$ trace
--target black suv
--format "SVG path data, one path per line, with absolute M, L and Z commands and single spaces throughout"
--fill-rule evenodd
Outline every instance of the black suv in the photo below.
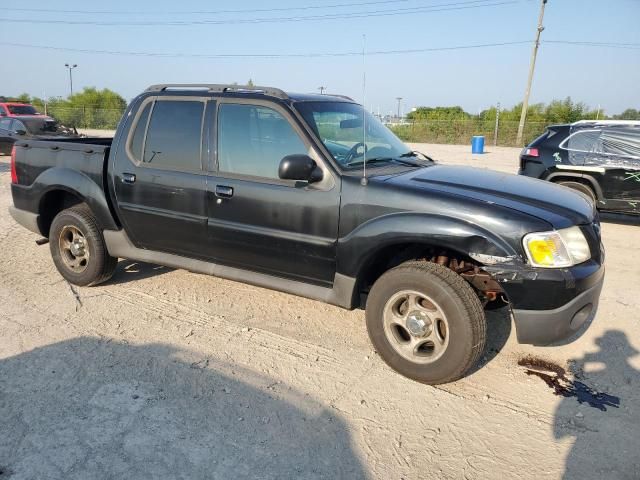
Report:
M 115 273 L 118 257 L 211 274 L 300 295 L 348 308 L 366 308 L 366 326 L 375 349 L 390 366 L 408 377 L 427 383 L 450 382 L 463 376 L 482 355 L 487 335 L 484 307 L 510 304 L 520 342 L 541 345 L 569 338 L 589 324 L 595 313 L 604 276 L 603 256 L 596 209 L 584 196 L 552 184 L 481 169 L 440 165 L 410 150 L 394 134 L 353 100 L 338 96 L 289 94 L 274 88 L 219 85 L 155 85 L 130 104 L 113 139 L 88 138 L 52 141 L 18 141 L 12 156 L 12 214 L 18 223 L 50 240 L 52 259 L 62 276 L 75 285 L 88 286 L 107 281 Z
M 520 167 L 519 174 L 553 182 L 579 191 L 587 196 L 602 210 L 625 213 L 640 214 L 640 121 L 582 121 L 571 124 L 549 126 L 546 131 L 523 150 L 520 157 Z

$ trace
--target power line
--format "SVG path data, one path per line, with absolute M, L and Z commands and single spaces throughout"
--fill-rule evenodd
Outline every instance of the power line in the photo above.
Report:
M 589 41 L 585 42 L 581 41 L 575 41 L 553 40 L 547 40 L 541 43 L 548 44 L 554 44 L 573 45 L 580 46 L 603 47 L 611 48 L 630 49 L 640 49 L 640 43 L 627 43 L 605 42 L 597 42 Z
M 168 58 L 200 58 L 204 59 L 247 58 L 263 59 L 280 58 L 297 58 L 342 57 L 357 56 L 361 55 L 362 51 L 330 52 L 293 53 L 277 53 L 215 54 L 168 53 L 156 52 L 124 51 L 58 47 L 46 45 L 39 45 L 5 42 L 0 42 L 0 45 L 13 47 L 78 53 L 95 54 Z M 366 55 L 384 55 L 413 54 L 444 51 L 461 50 L 530 44 L 531 40 L 465 45 L 393 50 L 380 50 L 368 51 Z M 640 43 L 589 42 L 554 40 L 545 40 L 540 44 L 562 44 L 593 47 L 640 49 Z
M 357 12 L 304 16 L 280 17 L 240 18 L 233 19 L 174 21 L 108 21 L 86 20 L 64 20 L 20 18 L 16 19 L 10 18 L 0 18 L 0 22 L 13 23 L 76 25 L 111 26 L 176 26 L 244 24 L 275 23 L 330 20 L 406 15 L 410 14 L 439 12 L 472 9 L 501 6 L 518 3 L 520 0 L 491 1 L 481 0 L 448 3 L 425 7 L 413 7 L 389 10 L 377 10 L 362 12 Z
M 406 3 L 414 0 L 380 0 L 373 1 L 350 3 L 343 3 L 327 5 L 311 5 L 274 8 L 254 9 L 216 10 L 187 11 L 181 10 L 171 10 L 159 12 L 152 12 L 148 10 L 142 11 L 125 11 L 103 10 L 69 10 L 53 9 L 31 8 L 4 8 L 5 11 L 37 12 L 48 13 L 96 14 L 130 15 L 135 14 L 139 14 L 150 15 L 154 14 L 161 15 L 169 14 L 173 15 L 180 14 L 186 15 L 199 14 L 217 14 L 240 13 L 258 12 L 263 13 L 270 12 L 300 10 L 322 9 L 329 8 L 340 8 L 386 4 Z
M 236 58 L 306 58 L 362 56 L 362 51 L 337 52 L 294 53 L 282 54 L 202 54 L 147 52 L 101 50 L 71 48 L 4 42 L 0 42 L 0 45 L 22 48 L 26 48 L 81 53 L 114 55 L 123 56 L 139 56 L 169 58 L 194 58 L 213 59 Z M 494 47 L 525 44 L 530 44 L 531 40 L 494 43 L 426 48 L 394 50 L 367 51 L 367 55 L 383 55 L 406 54 L 469 49 Z

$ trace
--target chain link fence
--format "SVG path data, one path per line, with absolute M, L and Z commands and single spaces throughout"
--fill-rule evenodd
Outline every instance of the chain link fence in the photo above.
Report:
M 60 107 L 52 105 L 47 107 L 46 114 L 52 117 L 65 126 L 88 129 L 99 129 L 112 130 L 116 128 L 117 124 L 124 113 L 124 109 L 100 109 L 92 107 Z
M 474 135 L 484 135 L 487 145 L 493 145 L 495 140 L 495 119 L 490 119 L 473 118 L 456 120 L 403 121 L 399 122 L 387 123 L 391 130 L 404 141 L 416 143 L 468 144 Z M 67 127 L 111 130 L 115 129 L 125 109 L 99 109 L 92 107 L 68 107 L 50 105 L 45 112 Z M 516 144 L 518 121 L 499 121 L 496 145 L 522 147 Z M 547 124 L 543 122 L 529 122 L 525 124 L 524 137 L 524 144 L 528 144 L 545 130 Z
M 404 141 L 418 143 L 463 144 L 470 144 L 472 136 L 479 135 L 485 136 L 486 145 L 493 145 L 517 147 L 521 147 L 527 144 L 544 132 L 547 124 L 543 122 L 526 122 L 524 132 L 523 145 L 518 145 L 516 141 L 519 122 L 515 121 L 502 121 L 498 122 L 497 139 L 495 133 L 495 119 L 487 120 L 479 118 L 473 119 L 449 120 L 437 120 L 394 123 L 388 124 L 389 128 Z

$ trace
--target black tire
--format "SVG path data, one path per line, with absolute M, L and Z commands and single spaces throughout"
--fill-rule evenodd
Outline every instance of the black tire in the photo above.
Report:
M 594 205 L 598 201 L 595 193 L 591 187 L 585 184 L 579 182 L 569 181 L 562 181 L 557 184 L 577 191 L 583 194 L 589 198 Z
M 369 336 L 376 350 L 387 364 L 393 369 L 404 376 L 425 384 L 439 384 L 452 382 L 461 378 L 476 364 L 484 350 L 486 339 L 486 319 L 481 302 L 473 288 L 460 276 L 448 268 L 425 261 L 409 261 L 385 272 L 375 283 L 368 296 L 366 308 L 366 322 Z M 439 357 L 427 364 L 410 361 L 399 353 L 385 333 L 384 314 L 389 302 L 404 291 L 413 291 L 418 292 L 432 299 L 446 317 L 448 342 Z
M 103 236 L 97 220 L 86 204 L 81 204 L 62 211 L 55 217 L 50 228 L 49 239 L 50 250 L 55 265 L 60 274 L 70 283 L 80 286 L 93 286 L 108 280 L 113 276 L 119 259 L 110 256 L 107 250 Z M 74 257 L 70 250 L 62 247 L 66 239 L 61 239 L 61 234 L 67 236 L 77 231 L 82 240 L 83 252 L 88 252 L 87 257 Z M 69 265 L 79 258 L 84 258 L 85 262 L 74 269 Z

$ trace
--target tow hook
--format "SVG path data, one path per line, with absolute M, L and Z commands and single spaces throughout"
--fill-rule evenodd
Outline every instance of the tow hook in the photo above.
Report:
M 39 246 L 45 245 L 45 244 L 49 243 L 49 239 L 47 238 L 41 238 L 35 241 L 35 243 Z

